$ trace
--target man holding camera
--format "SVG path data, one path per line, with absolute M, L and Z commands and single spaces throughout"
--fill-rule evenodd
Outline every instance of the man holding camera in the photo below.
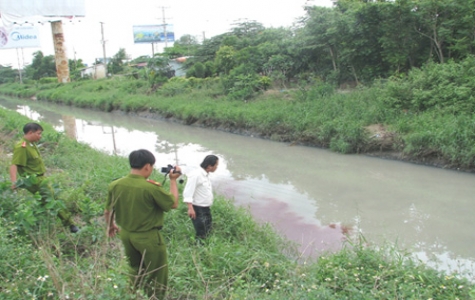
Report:
M 200 165 L 201 168 L 198 168 L 187 174 L 187 182 L 183 194 L 184 201 L 188 206 L 188 214 L 191 219 L 196 232 L 196 236 L 197 240 L 205 239 L 209 234 L 212 228 L 212 217 L 210 207 L 213 203 L 213 194 L 211 182 L 209 177 L 209 173 L 215 172 L 219 163 L 219 158 L 214 155 L 207 155 Z
M 160 231 L 164 224 L 164 213 L 178 207 L 179 194 L 176 181 L 180 174 L 180 168 L 176 167 L 170 170 L 169 174 L 170 184 L 170 192 L 165 191 L 157 182 L 146 180 L 152 173 L 155 162 L 155 157 L 150 151 L 142 149 L 130 152 L 129 161 L 131 168 L 129 175 L 114 181 L 108 186 L 108 196 L 104 215 L 107 225 L 107 235 L 112 238 L 120 230 L 120 235 L 131 270 L 131 278 L 135 289 L 139 284 L 143 284 L 149 297 L 164 298 L 166 290 L 168 277 L 167 255 L 165 241 Z

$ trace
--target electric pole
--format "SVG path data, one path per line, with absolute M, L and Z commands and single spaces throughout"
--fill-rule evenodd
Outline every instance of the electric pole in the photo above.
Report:
M 100 22 L 101 26 L 101 30 L 102 40 L 101 39 L 103 50 L 103 59 L 105 74 L 106 78 L 108 75 L 107 64 L 106 55 L 106 51 L 105 44 L 106 42 L 104 38 L 104 29 L 103 27 L 104 23 L 102 22 Z
M 168 39 L 167 34 L 167 25 L 166 20 L 167 18 L 165 16 L 165 8 L 167 7 L 161 7 L 162 9 L 162 24 L 164 32 L 164 38 L 165 44 L 165 48 L 167 47 L 167 43 Z

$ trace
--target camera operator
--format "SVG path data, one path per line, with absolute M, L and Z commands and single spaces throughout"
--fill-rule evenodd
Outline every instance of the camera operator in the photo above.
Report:
M 170 170 L 169 174 L 170 184 L 170 192 L 165 191 L 158 182 L 146 180 L 152 173 L 155 162 L 155 157 L 150 151 L 142 149 L 130 152 L 129 159 L 131 170 L 129 175 L 114 181 L 108 186 L 108 196 L 104 215 L 107 225 L 107 235 L 113 238 L 120 228 L 120 235 L 131 270 L 130 277 L 135 289 L 138 283 L 144 283 L 144 287 L 149 297 L 155 297 L 161 299 L 165 296 L 168 276 L 167 254 L 165 241 L 160 231 L 164 224 L 164 213 L 178 207 L 179 194 L 176 180 L 181 174 L 178 166 Z
M 209 173 L 215 172 L 219 163 L 219 158 L 214 155 L 207 155 L 204 159 L 199 168 L 187 174 L 187 182 L 183 192 L 183 200 L 188 206 L 188 214 L 191 219 L 196 232 L 196 236 L 197 240 L 205 239 L 209 234 L 212 228 L 212 217 L 210 207 L 213 203 L 213 194 L 211 182 L 209 177 Z

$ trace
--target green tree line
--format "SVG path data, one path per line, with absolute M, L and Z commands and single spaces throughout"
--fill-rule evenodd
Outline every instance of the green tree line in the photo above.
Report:
M 187 64 L 191 75 L 195 77 L 205 77 L 215 75 L 259 74 L 269 76 L 276 82 L 285 83 L 295 79 L 306 78 L 310 75 L 317 76 L 334 84 L 370 82 L 377 78 L 384 78 L 405 73 L 415 67 L 420 67 L 427 62 L 445 63 L 449 60 L 459 61 L 474 53 L 475 27 L 475 0 L 339 0 L 333 8 L 310 6 L 305 7 L 306 14 L 296 22 L 293 28 L 266 28 L 259 23 L 253 21 L 236 23 L 231 31 L 206 40 L 201 45 L 188 36 L 177 41 L 174 46 L 164 50 L 171 56 L 191 56 Z
M 450 60 L 457 62 L 475 53 L 475 0 L 340 0 L 332 7 L 305 6 L 305 15 L 298 19 L 292 27 L 268 28 L 255 21 L 236 22 L 230 31 L 205 40 L 201 43 L 192 35 L 184 35 L 174 43 L 173 47 L 166 48 L 160 56 L 165 58 L 190 57 L 185 64 L 187 76 L 201 78 L 218 76 L 223 79 L 224 88 L 227 94 L 244 93 L 240 98 L 252 97 L 252 91 L 266 88 L 271 84 L 279 88 L 286 88 L 293 82 L 317 78 L 333 85 L 369 83 L 376 79 L 406 74 L 410 69 L 422 67 L 427 62 L 444 63 Z M 31 65 L 26 68 L 26 78 L 37 80 L 42 77 L 54 76 L 54 58 L 37 52 Z M 132 72 L 123 64 L 127 53 L 121 48 L 108 64 L 109 73 L 115 74 Z M 73 75 L 78 67 L 76 62 L 72 71 Z M 7 73 L 11 80 L 15 78 L 12 73 Z

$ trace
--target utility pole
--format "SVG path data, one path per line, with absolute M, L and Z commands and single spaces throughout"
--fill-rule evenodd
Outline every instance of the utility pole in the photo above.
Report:
M 164 32 L 164 38 L 165 44 L 165 48 L 167 47 L 167 43 L 168 39 L 167 34 L 167 25 L 166 20 L 167 18 L 165 16 L 165 8 L 167 7 L 161 7 L 162 9 L 162 24 Z
M 18 68 L 20 83 L 21 84 L 23 83 L 22 78 L 22 69 L 21 71 L 22 67 L 20 65 L 20 61 L 18 52 L 18 48 L 16 48 L 17 57 L 18 63 Z
M 103 29 L 104 22 L 100 22 L 101 26 L 101 30 L 102 40 L 101 39 L 103 50 L 103 60 L 104 66 L 105 74 L 106 78 L 108 73 L 107 67 L 106 52 L 105 44 L 106 42 L 104 38 L 104 27 Z

